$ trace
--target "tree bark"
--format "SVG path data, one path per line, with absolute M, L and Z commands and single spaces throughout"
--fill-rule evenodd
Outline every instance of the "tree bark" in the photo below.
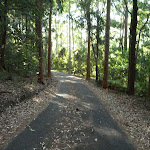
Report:
M 4 3 L 4 12 L 3 17 L 1 14 L 1 21 L 3 25 L 2 26 L 2 31 L 1 29 L 2 33 L 1 32 L 2 39 L 1 37 L 2 41 L 0 46 L 1 50 L 1 54 L 0 67 L 0 71 L 2 68 L 5 69 L 4 59 L 6 58 L 4 58 L 5 52 L 6 41 L 7 31 L 7 11 L 8 7 L 7 4 L 7 0 L 5 0 Z
M 124 43 L 124 50 L 127 51 L 127 38 L 128 24 L 128 9 L 126 7 L 126 9 L 125 12 L 126 10 L 125 15 L 125 30 Z
M 57 25 L 57 21 L 55 17 L 55 31 L 56 31 L 55 35 L 56 41 L 56 51 L 55 49 L 57 55 L 58 53 L 58 38 Z
M 104 88 L 108 88 L 108 66 L 109 52 L 109 38 L 110 24 L 110 10 L 111 0 L 107 0 L 107 12 L 106 25 L 105 40 L 105 53 L 104 68 L 103 83 L 102 87 Z
M 129 63 L 128 78 L 128 93 L 131 95 L 135 94 L 134 93 L 134 85 L 135 79 L 136 63 L 135 53 L 136 49 L 135 47 L 136 45 L 136 36 L 137 20 L 137 13 L 138 9 L 137 4 L 137 0 L 133 0 L 133 11 L 131 19 L 130 34 L 130 38 L 129 53 Z
M 68 72 L 71 73 L 71 65 L 72 67 L 71 62 L 71 29 L 70 16 L 70 0 L 69 1 L 69 59 L 68 64 L 69 62 L 68 66 L 69 64 Z
M 88 47 L 87 60 L 87 67 L 86 80 L 90 80 L 90 31 L 91 27 L 90 18 L 90 2 L 91 4 L 90 0 L 88 2 L 87 15 L 87 21 L 88 35 Z
M 49 34 L 48 47 L 48 76 L 51 80 L 51 50 L 52 46 L 51 41 L 51 29 L 52 15 L 52 11 L 53 5 L 52 7 L 53 3 L 52 5 L 52 0 L 50 0 L 50 8 L 49 21 Z
M 97 53 L 96 55 L 97 51 L 95 53 L 95 49 L 93 43 L 92 44 L 92 48 L 94 55 L 96 66 L 96 82 L 98 82 L 98 74 L 97 76 L 98 70 L 98 64 Z M 91 37 L 91 43 L 93 41 Z
M 150 97 L 150 74 L 149 76 L 149 86 L 148 93 Z
M 44 84 L 44 75 L 43 71 L 44 73 L 43 62 L 43 55 L 42 40 L 42 18 L 40 14 L 38 17 L 37 15 L 36 24 L 36 31 L 38 39 L 37 41 L 37 45 L 39 56 L 39 77 L 38 81 L 43 84 Z M 39 8 L 41 10 L 43 6 L 42 0 L 37 0 L 36 3 L 37 1 L 36 5 L 37 3 L 37 8 Z
M 72 45 L 73 43 L 72 48 L 73 52 L 74 50 L 74 33 L 73 29 L 74 31 L 73 20 L 72 18 Z
M 99 79 L 98 74 L 99 76 L 98 63 L 98 59 L 99 55 L 98 57 L 99 51 L 99 31 L 100 33 L 99 28 L 99 15 L 98 17 L 99 11 L 99 1 L 97 0 L 97 27 L 96 31 L 97 29 L 96 34 L 97 34 L 96 37 L 97 41 L 96 45 L 97 49 L 96 54 L 96 82 L 98 82 L 98 77 Z

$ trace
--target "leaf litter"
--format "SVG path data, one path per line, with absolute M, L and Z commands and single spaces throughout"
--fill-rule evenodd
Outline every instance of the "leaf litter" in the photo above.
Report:
M 150 111 L 142 108 L 138 106 L 137 102 L 137 98 L 120 93 L 116 93 L 116 92 L 95 87 L 94 85 L 80 78 L 77 78 L 84 84 L 96 94 L 105 106 L 112 116 L 119 124 L 124 130 L 137 148 L 137 150 L 148 150 L 150 143 Z M 94 131 L 92 124 L 81 119 L 81 112 L 86 115 L 86 109 L 89 109 L 91 107 L 84 107 L 84 113 L 83 108 L 77 105 L 80 100 L 74 98 L 74 103 L 68 102 L 64 105 L 60 106 L 60 110 L 64 116 L 61 119 L 56 121 L 56 124 L 53 130 L 53 141 L 51 147 L 47 147 L 48 139 L 49 138 L 45 138 L 44 144 L 42 146 L 44 150 L 56 150 L 65 149 L 73 149 L 80 143 L 84 143 L 84 141 L 87 141 L 90 136 Z M 54 91 L 56 91 L 56 86 L 58 82 L 55 78 L 54 80 L 48 89 L 47 88 L 38 95 L 14 107 L 8 107 L 5 112 L 1 113 L 0 120 L 1 123 L 0 128 L 0 139 L 1 147 L 5 143 L 12 137 L 25 127 L 40 111 L 45 108 L 48 103 L 49 103 L 50 99 L 54 97 Z M 89 133 L 85 133 L 83 130 L 91 128 Z M 71 93 L 75 90 L 73 86 L 70 90 Z M 96 137 L 93 141 L 98 142 Z M 30 128 L 32 129 L 34 133 L 34 129 Z
M 125 131 L 129 138 L 137 149 L 138 150 L 149 150 L 150 148 L 150 108 L 150 102 L 144 98 L 139 98 L 134 96 L 130 96 L 124 93 L 117 92 L 112 90 L 107 90 L 100 88 L 99 88 L 92 83 L 87 81 L 83 79 L 81 79 L 81 82 L 84 84 L 95 93 L 106 108 L 112 117 L 113 118 L 118 122 L 121 128 Z
M 34 120 L 39 113 L 46 108 L 49 103 L 55 96 L 55 92 L 56 92 L 59 86 L 59 82 L 58 79 L 53 76 L 52 77 L 51 81 L 46 78 L 47 82 L 45 85 L 38 84 L 36 78 L 32 79 L 27 79 L 30 81 L 19 82 L 16 86 L 16 83 L 9 81 L 6 83 L 0 84 L 0 87 L 3 87 L 3 90 L 9 89 L 8 90 L 15 94 L 11 95 L 11 99 L 7 92 L 6 95 L 2 95 L 5 97 L 0 96 L 0 100 L 1 102 L 4 100 L 9 102 L 11 101 L 15 101 L 15 105 L 11 105 L 3 109 L 1 105 L 1 110 L 3 110 L 0 114 L 0 149 L 5 146 L 6 143 L 12 138 L 16 136 L 21 131 L 26 127 L 32 132 L 36 132 L 35 131 L 32 127 L 28 125 L 32 120 Z M 29 90 L 31 88 L 35 94 L 30 98 L 25 99 L 23 102 L 19 101 L 17 104 L 15 99 L 19 99 L 20 95 L 27 94 L 27 93 L 21 90 L 21 87 L 25 87 Z M 34 84 L 28 84 L 32 82 Z M 20 85 L 20 90 L 19 88 Z

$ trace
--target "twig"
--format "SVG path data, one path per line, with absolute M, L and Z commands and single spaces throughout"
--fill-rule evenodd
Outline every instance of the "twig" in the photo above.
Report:
M 13 92 L 5 91 L 0 91 L 0 94 L 5 93 L 11 93 Z

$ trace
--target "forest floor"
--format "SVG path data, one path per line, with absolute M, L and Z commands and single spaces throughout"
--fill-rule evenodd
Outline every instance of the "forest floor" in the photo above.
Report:
M 12 102 L 12 106 L 7 107 L 7 109 L 1 108 L 2 111 L 0 115 L 0 148 L 4 147 L 8 141 L 17 135 L 21 131 L 27 127 L 29 128 L 31 132 L 35 132 L 34 131 L 29 124 L 29 123 L 37 117 L 39 113 L 43 111 L 52 100 L 56 97 L 56 93 L 60 87 L 60 83 L 57 78 L 53 77 L 51 81 L 47 80 L 48 84 L 44 85 L 38 84 L 36 78 L 28 79 L 24 79 L 24 83 L 20 78 L 20 82 L 16 79 L 17 82 L 12 81 L 2 82 L 0 84 L 0 89 L 3 89 L 3 91 L 0 91 L 0 98 L 1 104 L 5 103 L 2 101 L 17 101 L 17 103 Z M 100 102 L 104 105 L 111 116 L 115 120 L 116 120 L 119 125 L 128 136 L 137 149 L 138 150 L 148 150 L 150 143 L 150 107 L 148 102 L 147 104 L 144 98 L 139 98 L 131 96 L 118 92 L 109 90 L 105 90 L 101 88 L 97 88 L 93 83 L 88 82 L 81 78 L 71 76 L 76 79 L 85 86 L 89 88 L 98 98 Z M 80 110 L 79 103 L 77 106 L 73 103 L 69 103 L 64 106 L 64 108 L 69 108 L 70 112 L 65 113 L 71 113 L 77 117 L 81 118 L 80 114 Z M 65 122 L 70 123 L 66 115 L 62 121 L 58 123 L 60 130 Z M 57 134 L 59 130 L 55 132 L 55 139 L 52 144 L 56 146 L 57 142 L 60 140 Z M 26 96 L 30 91 L 32 96 L 30 97 Z M 79 106 L 79 113 L 74 112 Z M 69 129 L 67 131 L 63 131 L 67 133 L 71 129 L 67 126 L 65 127 Z M 95 128 L 90 131 L 94 133 Z M 96 141 L 99 139 L 95 138 L 94 140 Z M 73 129 L 78 130 L 78 128 L 74 127 L 76 128 Z M 72 81 L 73 84 L 76 81 Z M 79 124 L 80 122 L 83 120 L 79 120 Z M 88 104 L 87 107 L 88 110 Z M 68 145 L 69 148 L 69 142 Z
M 45 78 L 45 85 L 38 83 L 38 76 L 33 76 L 29 78 L 25 78 L 17 75 L 13 75 L 13 80 L 9 80 L 3 81 L 5 80 L 0 80 L 0 149 L 11 139 L 16 136 L 20 132 L 42 111 L 46 108 L 48 104 L 53 97 L 53 95 L 57 90 L 59 83 L 58 79 L 53 76 L 51 80 L 47 78 Z M 50 94 L 44 94 L 48 92 Z

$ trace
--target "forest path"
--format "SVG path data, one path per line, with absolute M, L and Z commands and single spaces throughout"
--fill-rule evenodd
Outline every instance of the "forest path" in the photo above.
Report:
M 68 75 L 63 73 L 53 72 L 53 73 L 60 81 L 60 87 L 58 91 L 53 99 L 48 106 L 43 112 L 39 114 L 37 118 L 31 122 L 29 126 L 10 142 L 5 150 L 136 150 L 132 145 L 123 131 L 119 128 L 117 124 L 111 117 L 98 98 L 82 83 L 81 79 L 73 76 Z

